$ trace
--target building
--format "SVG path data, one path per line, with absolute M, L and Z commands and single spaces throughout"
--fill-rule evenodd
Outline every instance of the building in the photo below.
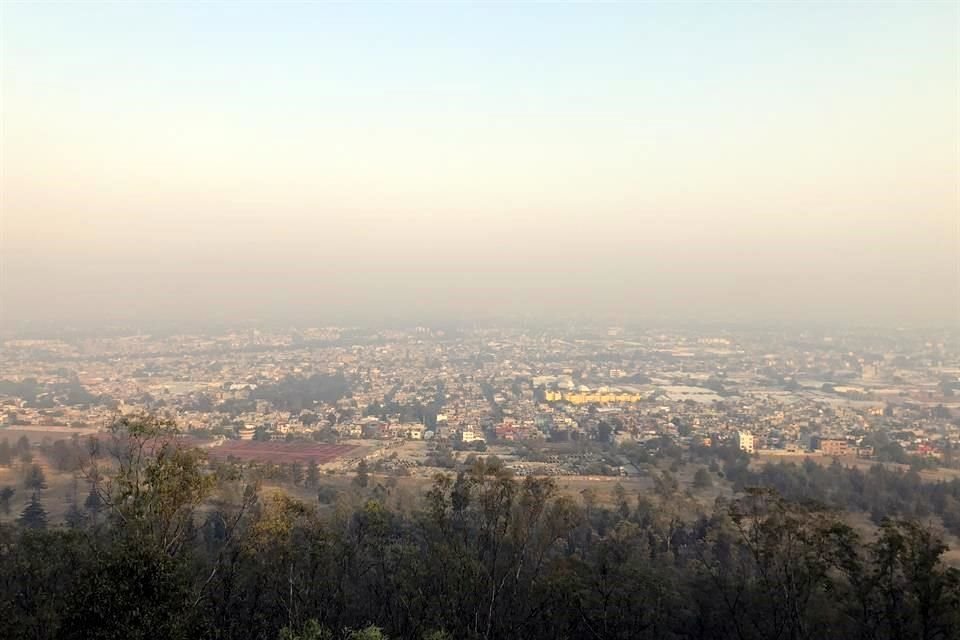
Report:
M 423 425 L 417 424 L 413 424 L 408 426 L 407 431 L 407 438 L 413 440 L 420 440 L 424 439 L 424 433 L 426 429 Z
M 464 429 L 461 433 L 461 441 L 465 443 L 473 442 L 478 441 L 486 441 L 483 435 L 471 429 Z
M 755 453 L 755 439 L 752 433 L 741 431 L 737 431 L 737 438 L 739 449 L 751 454 Z
M 565 402 L 575 405 L 589 404 L 634 403 L 642 402 L 645 398 L 644 394 L 614 390 L 600 390 L 596 391 L 582 390 L 575 392 L 567 392 L 547 390 L 544 397 L 548 403 Z
M 820 438 L 818 449 L 822 455 L 829 456 L 845 456 L 851 454 L 851 448 L 847 441 L 842 439 L 832 439 Z

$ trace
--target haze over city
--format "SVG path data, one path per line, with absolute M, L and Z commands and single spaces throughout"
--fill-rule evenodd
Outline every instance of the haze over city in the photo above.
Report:
M 0 2 L 0 638 L 14 640 L 810 640 L 960 640 L 960 1 L 391 2 L 216 1 Z
M 260 319 L 298 322 L 469 319 L 493 316 L 614 315 L 623 319 L 830 322 L 884 325 L 954 325 L 958 319 L 958 15 L 955 3 L 494 5 L 380 4 L 108 4 L 5 4 L 2 9 L 2 210 L 0 320 L 5 325 L 195 322 Z

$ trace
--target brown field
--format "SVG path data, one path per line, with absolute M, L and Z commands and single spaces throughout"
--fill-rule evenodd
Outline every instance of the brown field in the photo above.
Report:
M 52 426 L 26 425 L 0 428 L 0 440 L 7 439 L 12 446 L 21 436 L 26 436 L 32 444 L 40 444 L 47 440 L 51 442 L 58 440 L 70 440 L 74 434 L 84 437 L 98 432 L 97 428 L 74 428 L 63 426 Z
M 353 445 L 341 445 L 318 443 L 314 444 L 247 441 L 226 441 L 219 445 L 205 449 L 212 458 L 225 459 L 231 457 L 246 461 L 267 462 L 276 464 L 297 462 L 306 463 L 314 461 L 318 464 L 325 464 L 343 457 L 360 455 L 365 448 Z

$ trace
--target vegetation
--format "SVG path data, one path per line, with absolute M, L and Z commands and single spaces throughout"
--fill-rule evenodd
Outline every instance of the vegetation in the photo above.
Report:
M 934 483 L 924 483 L 917 472 L 892 470 L 878 464 L 866 471 L 845 467 L 836 462 L 829 466 L 823 466 L 809 460 L 801 464 L 790 463 L 768 464 L 757 471 L 750 470 L 741 458 L 725 466 L 725 473 L 736 489 L 752 486 L 771 487 L 790 501 L 811 501 L 844 510 L 866 512 L 877 525 L 890 517 L 925 520 L 938 515 L 947 531 L 960 536 L 960 480 Z
M 815 472 L 790 468 L 750 473 L 733 460 L 725 471 L 739 483 L 768 476 L 781 492 L 746 485 L 735 500 L 719 500 L 706 514 L 688 516 L 691 498 L 668 471 L 655 476 L 655 491 L 636 497 L 619 487 L 612 507 L 601 506 L 591 490 L 576 499 L 560 493 L 551 478 L 514 478 L 496 458 L 475 457 L 471 468 L 438 476 L 414 509 L 391 508 L 388 490 L 361 468 L 347 493 L 318 496 L 334 507 L 306 504 L 281 493 L 265 494 L 232 465 L 209 465 L 201 452 L 182 445 L 171 422 L 147 415 L 119 419 L 108 442 L 80 463 L 90 491 L 71 527 L 49 527 L 36 493 L 18 524 L 0 526 L 0 617 L 10 638 L 184 638 L 289 640 L 406 638 L 423 639 L 703 638 L 748 640 L 824 638 L 952 640 L 960 627 L 960 573 L 941 561 L 946 549 L 935 530 L 915 519 L 881 519 L 876 536 L 863 536 L 845 523 L 837 510 L 808 501 L 798 479 Z
M 322 402 L 331 404 L 335 403 L 349 392 L 349 384 L 342 374 L 332 375 L 315 374 L 308 377 L 299 377 L 289 376 L 278 382 L 257 387 L 251 394 L 251 399 L 268 401 L 279 410 L 299 413 L 306 409 L 311 409 L 316 404 Z
M 28 378 L 22 381 L 0 380 L 0 395 L 7 395 L 22 399 L 27 407 L 42 409 L 50 409 L 60 406 L 66 406 L 115 405 L 114 401 L 108 397 L 93 395 L 76 379 L 62 383 L 39 383 L 36 379 Z

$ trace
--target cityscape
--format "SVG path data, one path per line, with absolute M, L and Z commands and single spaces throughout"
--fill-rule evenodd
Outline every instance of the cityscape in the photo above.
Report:
M 960 1 L 394 1 L 0 0 L 0 640 L 960 640 Z
M 83 337 L 6 340 L 0 353 L 0 436 L 16 439 L 22 431 L 51 441 L 101 432 L 116 414 L 149 411 L 165 413 L 211 455 L 269 462 L 275 457 L 308 463 L 316 444 L 339 445 L 318 451 L 323 470 L 351 474 L 360 458 L 381 468 L 429 478 L 453 457 L 494 449 L 517 474 L 608 476 L 637 474 L 626 451 L 723 447 L 731 444 L 760 459 L 817 457 L 907 464 L 925 469 L 960 468 L 960 354 L 956 332 L 877 331 L 839 332 L 629 330 L 622 327 L 570 328 L 530 331 L 503 328 L 378 330 L 326 327 L 290 331 L 249 329 L 197 335 Z

